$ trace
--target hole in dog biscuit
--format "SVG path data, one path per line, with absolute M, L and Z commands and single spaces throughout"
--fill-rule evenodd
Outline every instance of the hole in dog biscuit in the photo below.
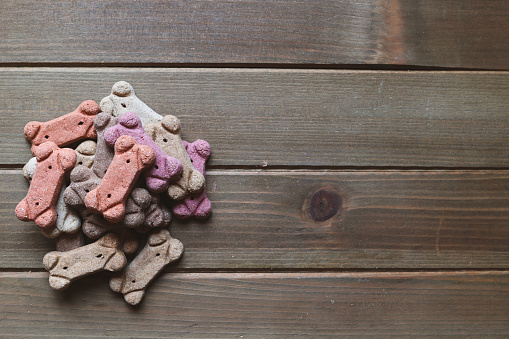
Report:
M 83 164 L 80 160 L 80 162 L 78 162 L 78 165 L 82 165 Z
M 85 189 L 85 192 L 88 193 L 89 193 L 89 189 Z
M 156 256 L 160 256 L 160 253 L 157 253 Z
M 111 194 L 108 194 L 107 197 L 110 198 L 111 198 Z
M 48 166 L 48 169 L 52 169 L 52 166 Z
M 63 269 L 66 270 L 69 268 L 66 266 L 64 266 Z
M 158 169 L 159 168 L 156 164 L 155 167 L 155 169 Z
M 39 202 L 36 202 L 35 205 L 38 206 L 39 206 Z
M 97 256 L 96 254 L 96 258 L 101 258 L 102 256 L 102 254 L 98 254 Z
M 163 142 L 167 143 L 165 142 L 169 141 L 165 138 L 163 140 Z
M 137 280 L 132 280 L 132 283 L 135 283 L 136 281 Z
M 49 139 L 49 135 L 45 135 L 45 138 L 48 139 Z
M 85 122 L 81 121 L 77 124 L 79 125 L 83 125 L 84 123 Z
M 125 108 L 126 108 L 126 104 L 125 103 L 121 103 L 121 106 Z
M 127 161 L 126 159 L 126 163 L 130 163 L 130 162 L 129 158 Z
M 191 162 L 193 162 L 193 159 L 190 159 Z

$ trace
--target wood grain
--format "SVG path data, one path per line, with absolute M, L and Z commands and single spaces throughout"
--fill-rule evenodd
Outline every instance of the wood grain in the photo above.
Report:
M 164 69 L 88 68 L 2 68 L 0 74 L 0 164 L 23 165 L 30 157 L 29 144 L 23 139 L 23 126 L 32 120 L 46 121 L 73 110 L 85 99 L 99 100 L 110 93 L 112 84 L 121 79 L 132 82 L 138 96 L 159 113 L 177 115 L 183 123 L 183 137 L 189 141 L 201 138 L 210 142 L 213 152 L 208 166 L 262 166 L 351 167 L 509 167 L 509 120 L 507 98 L 509 91 L 509 77 L 507 72 L 392 72 L 312 70 Z
M 231 63 L 244 64 L 382 64 L 505 69 L 509 69 L 509 38 L 505 33 L 509 28 L 509 4 L 503 1 L 479 2 L 465 2 L 434 0 L 427 2 L 387 0 L 373 2 L 313 0 L 255 1 L 159 1 L 149 0 L 129 2 L 121 1 L 51 1 L 9 0 L 3 2 L 0 17 L 2 28 L 0 43 L 0 63 L 99 63 L 122 64 L 130 63 L 147 64 Z
M 173 269 L 185 270 L 238 269 L 260 270 L 275 269 L 365 269 L 396 268 L 400 269 L 493 268 L 509 268 L 509 171 L 381 171 L 377 172 L 293 171 L 221 171 L 207 172 L 207 187 L 214 211 L 212 217 L 205 221 L 173 221 L 170 227 L 173 236 L 185 243 L 185 253 L 182 259 Z M 42 267 L 41 260 L 45 253 L 53 249 L 52 241 L 44 238 L 35 224 L 20 222 L 14 215 L 15 205 L 26 195 L 27 185 L 19 170 L 1 170 L 0 175 L 0 194 L 3 198 L 0 220 L 0 267 L 38 269 Z M 324 190 L 331 193 L 333 197 L 320 194 Z M 331 212 L 334 204 L 339 206 L 336 213 Z M 323 215 L 330 219 L 322 221 L 316 219 Z
M 137 309 L 127 305 L 120 295 L 109 290 L 106 275 L 86 278 L 71 285 L 70 289 L 62 293 L 49 289 L 46 273 L 0 273 L 1 314 L 0 331 L 7 338 L 35 336 L 39 338 L 70 336 L 74 338 L 97 337 L 134 337 L 139 338 L 170 337 L 254 337 L 285 336 L 312 337 L 348 335 L 353 336 L 380 336 L 384 337 L 413 336 L 505 337 L 509 335 L 509 272 L 421 273 L 275 274 L 167 274 L 160 277 L 151 285 L 142 304 Z

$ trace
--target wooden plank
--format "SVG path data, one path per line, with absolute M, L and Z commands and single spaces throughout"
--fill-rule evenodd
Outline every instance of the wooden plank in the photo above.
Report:
M 209 220 L 184 222 L 174 220 L 170 226 L 171 234 L 185 244 L 184 258 L 171 270 L 216 269 L 354 269 L 396 268 L 400 269 L 489 268 L 509 268 L 509 171 L 381 171 L 377 172 L 293 171 L 222 171 L 208 171 L 207 178 L 207 190 L 215 211 Z M 1 170 L 0 175 L 0 194 L 3 198 L 0 219 L 0 268 L 14 268 L 41 269 L 44 254 L 53 249 L 51 241 L 43 238 L 35 224 L 20 222 L 14 215 L 15 205 L 26 195 L 27 185 L 19 170 Z
M 148 0 L 131 2 L 119 1 L 49 1 L 9 0 L 3 2 L 0 17 L 3 35 L 0 41 L 0 63 L 111 63 L 115 64 L 136 63 L 231 63 L 338 64 L 383 64 L 504 69 L 509 68 L 509 39 L 505 33 L 509 28 L 509 5 L 506 1 L 476 2 L 464 2 L 436 0 L 423 2 L 387 0 L 367 3 L 363 1 L 331 1 L 325 0 L 285 1 L 158 1 Z
M 139 97 L 160 113 L 177 115 L 183 123 L 183 135 L 187 140 L 204 139 L 210 141 L 213 151 L 209 166 L 308 166 L 415 167 L 509 167 L 509 116 L 507 112 L 507 94 L 509 90 L 508 72 L 389 72 L 314 70 L 187 69 L 64 68 L 2 68 L 0 72 L 0 151 L 3 156 L 0 163 L 22 165 L 31 157 L 28 144 L 23 137 L 23 126 L 34 119 L 46 121 L 75 109 L 80 102 L 86 99 L 100 100 L 110 92 L 112 84 L 123 78 L 133 84 Z
M 164 274 L 151 285 L 140 307 L 133 308 L 126 304 L 121 296 L 109 290 L 106 275 L 86 278 L 71 285 L 70 289 L 62 293 L 51 290 L 48 285 L 47 273 L 0 273 L 1 314 L 0 331 L 7 338 L 35 336 L 39 338 L 70 337 L 76 338 L 103 337 L 133 337 L 140 338 L 169 337 L 253 337 L 286 336 L 313 337 L 346 335 L 394 337 L 415 335 L 420 336 L 505 337 L 509 335 L 509 272 L 407 273 L 232 274 Z

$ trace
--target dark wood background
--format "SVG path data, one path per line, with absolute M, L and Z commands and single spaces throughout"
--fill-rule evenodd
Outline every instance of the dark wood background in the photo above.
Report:
M 278 336 L 411 336 L 508 337 L 509 333 L 509 77 L 509 2 L 505 1 L 328 1 L 324 0 L 282 1 L 49 1 L 3 0 L 0 16 L 0 337 L 227 337 L 238 338 Z M 108 273 L 92 276 L 75 283 L 64 293 L 51 290 L 41 261 L 45 253 L 55 248 L 52 240 L 45 239 L 34 224 L 18 222 L 13 211 L 28 189 L 20 171 L 30 156 L 29 146 L 22 136 L 23 126 L 30 120 L 46 121 L 72 110 L 84 99 L 101 100 L 120 79 L 132 83 L 138 96 L 160 114 L 176 114 L 183 123 L 183 138 L 192 141 L 200 137 L 209 141 L 213 151 L 207 171 L 207 190 L 215 211 L 209 221 L 172 222 L 170 232 L 185 244 L 185 254 L 151 285 L 141 306 L 132 308 L 108 288 Z

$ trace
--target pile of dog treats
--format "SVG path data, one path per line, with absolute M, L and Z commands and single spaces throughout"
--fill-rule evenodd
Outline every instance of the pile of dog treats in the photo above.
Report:
M 76 110 L 48 122 L 30 121 L 24 128 L 25 137 L 32 145 L 33 158 L 25 165 L 23 172 L 30 185 L 27 195 L 17 206 L 15 212 L 21 221 L 34 221 L 41 229 L 44 236 L 56 239 L 57 250 L 46 254 L 43 260 L 45 268 L 50 272 L 49 283 L 53 289 L 64 290 L 73 280 L 102 270 L 117 272 L 110 280 L 111 290 L 122 293 L 129 304 L 136 305 L 143 299 L 147 286 L 167 264 L 180 258 L 184 247 L 179 240 L 172 238 L 167 228 L 173 215 L 182 218 L 194 217 L 205 218 L 211 214 L 211 204 L 205 193 L 205 163 L 210 154 L 210 145 L 201 139 L 191 143 L 180 140 L 180 121 L 173 115 L 161 116 L 139 99 L 129 83 L 121 81 L 114 84 L 111 94 L 98 104 L 91 100 L 83 101 Z M 148 232 L 146 245 L 138 252 L 139 240 Z M 128 266 L 126 254 L 135 256 Z M 165 200 L 171 200 L 171 208 L 163 204 Z M 77 144 L 76 150 L 62 147 Z

